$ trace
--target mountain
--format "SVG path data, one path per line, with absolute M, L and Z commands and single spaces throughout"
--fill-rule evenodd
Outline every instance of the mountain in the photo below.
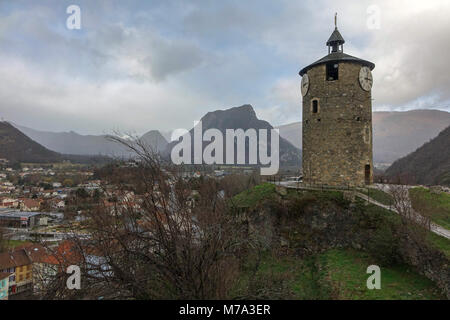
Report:
M 64 154 L 87 155 L 103 155 L 117 157 L 128 157 L 133 154 L 128 148 L 120 143 L 110 140 L 108 135 L 81 135 L 72 131 L 68 132 L 51 132 L 41 131 L 22 126 L 17 124 L 12 124 L 18 129 L 32 139 L 49 149 Z M 156 131 L 150 131 L 141 137 L 148 145 L 159 150 L 164 150 L 167 141 Z
M 374 158 L 376 162 L 386 162 L 390 163 L 412 152 L 439 134 L 444 129 L 450 125 L 450 112 L 435 110 L 412 110 L 404 112 L 376 112 L 373 114 L 374 146 Z
M 390 163 L 412 152 L 426 142 L 435 137 L 445 128 L 450 124 L 450 112 L 435 110 L 412 110 L 404 112 L 373 112 L 373 132 L 374 154 L 374 162 L 379 163 Z M 302 134 L 302 126 L 300 121 L 286 125 L 280 126 L 280 135 L 289 141 L 298 148 L 301 148 Z
M 0 122 L 0 158 L 8 159 L 11 162 L 35 162 L 39 163 L 58 162 L 63 160 L 61 155 L 46 148 L 31 139 L 7 122 Z
M 61 154 L 48 149 L 31 139 L 11 124 L 7 122 L 0 122 L 0 157 L 8 160 L 12 163 L 22 162 L 35 163 L 43 163 L 60 162 L 66 160 L 76 163 L 93 164 L 101 164 L 110 161 L 109 158 L 102 156 L 87 156 L 79 155 Z
M 150 147 L 154 152 L 163 152 L 166 148 L 168 144 L 168 142 L 166 139 L 159 131 L 155 130 L 151 130 L 143 135 L 140 139 L 141 141 L 145 143 L 145 145 Z
M 270 131 L 273 127 L 266 121 L 258 119 L 254 110 L 251 105 L 246 104 L 239 107 L 236 107 L 225 110 L 217 110 L 213 112 L 209 112 L 201 118 L 203 134 L 206 130 L 214 128 L 217 129 L 222 133 L 225 144 L 226 129 L 241 129 L 245 130 L 253 128 L 258 132 L 259 129 L 267 129 L 269 133 L 268 136 L 270 137 Z M 280 166 L 300 166 L 301 162 L 301 151 L 293 146 L 290 142 L 280 136 L 279 144 L 280 154 Z M 167 147 L 165 153 L 166 156 L 170 156 L 170 153 L 173 147 L 178 144 L 178 141 L 172 141 Z M 249 146 L 246 143 L 246 163 L 248 163 Z M 212 142 L 210 142 L 203 142 L 203 150 L 206 146 Z M 270 139 L 268 137 L 268 148 L 270 151 Z M 192 138 L 194 129 L 189 130 Z M 226 159 L 226 151 L 224 147 L 224 159 Z M 193 146 L 191 147 L 191 155 L 193 155 Z
M 407 182 L 429 185 L 446 185 L 450 186 L 450 126 L 445 129 L 436 137 L 419 148 L 414 152 L 394 162 L 385 172 L 388 177 L 395 178 L 399 176 L 411 180 Z
M 302 123 L 300 122 L 295 122 L 293 123 L 280 126 L 276 127 L 279 129 L 280 136 L 289 141 L 291 144 L 300 149 L 302 148 Z

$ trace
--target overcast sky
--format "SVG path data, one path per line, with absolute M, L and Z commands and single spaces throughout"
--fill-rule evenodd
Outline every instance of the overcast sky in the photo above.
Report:
M 401 110 L 433 108 L 449 111 L 450 87 L 450 0 L 343 1 L 331 0 L 178 0 L 118 1 L 74 0 L 0 0 L 0 117 L 32 128 L 51 131 L 74 131 L 84 134 L 110 133 L 114 130 L 141 134 L 151 129 L 167 130 L 177 128 L 189 128 L 207 112 L 252 103 L 259 117 L 275 125 L 285 124 L 301 120 L 300 69 L 328 54 L 325 43 L 334 28 L 333 15 L 338 11 L 338 27 L 346 41 L 344 52 L 374 62 L 373 110 Z M 73 3 L 81 8 L 81 30 L 71 30 L 66 27 L 67 7 Z M 379 10 L 379 29 L 376 23 L 376 13 L 370 5 L 376 5 Z

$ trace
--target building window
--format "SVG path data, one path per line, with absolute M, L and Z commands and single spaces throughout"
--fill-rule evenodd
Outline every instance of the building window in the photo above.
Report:
M 314 113 L 318 113 L 319 111 L 319 100 L 317 99 L 313 99 L 311 102 L 311 112 Z
M 331 81 L 338 80 L 339 72 L 338 73 L 339 67 L 340 66 L 336 63 L 327 63 L 326 66 L 326 79 L 327 81 Z
M 368 185 L 370 184 L 371 168 L 371 166 L 369 165 L 365 165 L 365 184 Z

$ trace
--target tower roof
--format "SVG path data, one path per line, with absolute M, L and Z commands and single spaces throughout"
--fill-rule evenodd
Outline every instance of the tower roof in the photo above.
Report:
M 330 53 L 330 47 L 329 50 L 329 54 L 313 63 L 303 68 L 299 73 L 302 77 L 310 68 L 317 66 L 321 64 L 329 63 L 350 62 L 358 63 L 368 67 L 372 70 L 375 68 L 375 64 L 371 62 L 343 53 L 343 45 L 346 42 L 340 33 L 337 28 L 337 13 L 335 16 L 335 28 L 327 42 L 326 45 L 333 48 Z M 338 49 L 339 46 L 342 46 L 339 50 Z
M 335 29 L 328 40 L 326 44 L 328 46 L 332 46 L 335 44 L 340 45 L 345 43 L 345 41 L 344 39 L 336 27 Z
M 375 67 L 375 64 L 369 61 L 358 58 L 341 52 L 332 52 L 324 57 L 309 65 L 303 68 L 299 73 L 302 76 L 310 69 L 313 67 L 331 62 L 335 63 L 344 62 L 351 62 L 358 63 L 365 66 L 369 67 L 372 71 Z

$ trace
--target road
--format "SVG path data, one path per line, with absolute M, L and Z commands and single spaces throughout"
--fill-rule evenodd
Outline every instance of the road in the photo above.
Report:
M 435 233 L 448 239 L 450 239 L 450 230 L 448 230 L 438 225 L 431 222 L 430 225 L 430 230 Z M 396 213 L 399 213 L 396 209 L 378 202 L 371 198 L 368 198 L 368 196 L 358 192 L 356 192 L 356 195 L 361 198 L 373 204 L 378 206 Z M 420 214 L 419 214 L 415 212 L 412 214 L 417 217 L 416 220 L 420 220 Z

